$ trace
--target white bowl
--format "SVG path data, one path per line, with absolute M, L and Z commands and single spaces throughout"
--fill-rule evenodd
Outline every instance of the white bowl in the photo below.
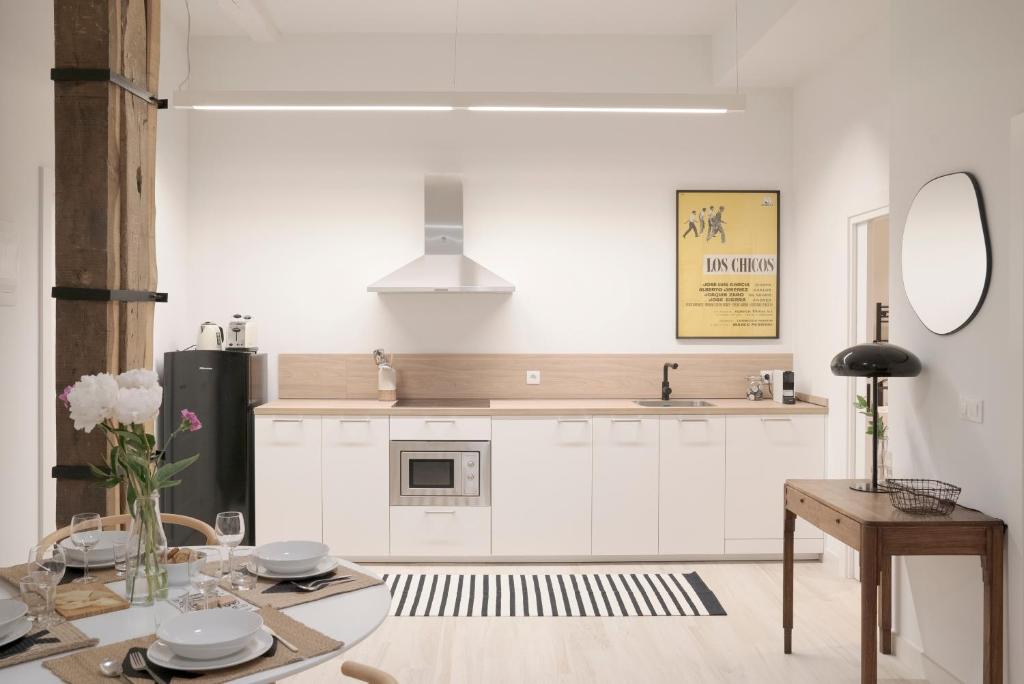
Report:
M 112 562 L 114 558 L 113 553 L 113 543 L 126 543 L 128 536 L 128 531 L 109 530 L 100 532 L 100 538 L 97 544 L 89 550 L 89 558 L 90 564 Z M 84 551 L 75 546 L 70 536 L 61 541 L 59 545 L 64 549 L 67 560 L 77 564 L 82 564 L 84 560 Z
M 243 649 L 262 626 L 264 621 L 258 613 L 230 608 L 220 608 L 176 615 L 165 622 L 157 629 L 157 638 L 166 644 L 177 656 L 197 660 L 212 660 L 225 657 Z
M 313 569 L 329 553 L 329 547 L 319 542 L 307 541 L 287 541 L 285 542 L 274 542 L 258 547 L 255 552 L 259 564 L 270 572 L 282 574 L 307 572 Z
M 18 620 L 26 614 L 27 610 L 27 605 L 22 601 L 15 599 L 4 599 L 0 601 L 0 634 L 2 634 Z
M 189 573 L 189 563 L 181 562 L 183 563 L 164 563 L 167 572 L 168 584 L 176 587 L 189 585 L 191 580 Z M 205 563 L 206 553 L 193 551 L 199 554 L 200 558 L 193 562 L 200 570 Z

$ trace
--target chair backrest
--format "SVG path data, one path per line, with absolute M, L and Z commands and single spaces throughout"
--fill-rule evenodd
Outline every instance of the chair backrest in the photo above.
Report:
M 207 544 L 213 545 L 218 543 L 217 535 L 213 528 L 203 521 L 187 516 L 169 513 L 161 513 L 161 519 L 164 524 L 171 524 L 186 527 L 196 531 L 205 536 Z M 130 523 L 131 516 L 126 514 L 101 517 L 102 528 L 107 529 L 116 528 Z M 38 544 L 46 546 L 57 543 L 71 535 L 71 526 L 66 526 L 43 538 Z
M 385 672 L 376 668 L 354 661 L 347 661 L 341 665 L 341 672 L 347 676 L 371 684 L 399 684 L 397 679 Z

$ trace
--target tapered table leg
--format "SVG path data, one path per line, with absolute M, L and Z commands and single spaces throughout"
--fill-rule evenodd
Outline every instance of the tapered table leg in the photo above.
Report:
M 984 606 L 983 683 L 988 684 L 1000 684 L 1003 680 L 1003 580 L 1004 530 L 996 528 L 990 530 L 987 542 L 987 554 L 982 560 L 984 571 Z
M 785 508 L 784 516 L 783 580 L 783 616 L 784 638 L 784 654 L 792 653 L 792 643 L 794 584 L 794 539 L 796 515 Z
M 893 561 L 892 556 L 883 555 L 880 557 L 879 578 L 878 609 L 878 620 L 880 649 L 883 654 L 891 655 L 893 651 L 892 646 L 892 569 Z
M 877 529 L 869 525 L 863 525 L 861 531 L 860 568 L 861 594 L 861 684 L 877 684 L 877 638 L 876 622 L 877 616 L 877 588 L 879 567 Z

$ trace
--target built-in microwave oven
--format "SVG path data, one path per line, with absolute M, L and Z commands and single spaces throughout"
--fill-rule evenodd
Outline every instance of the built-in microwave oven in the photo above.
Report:
M 412 441 L 396 440 L 390 442 L 390 505 L 433 506 L 490 506 L 490 441 Z

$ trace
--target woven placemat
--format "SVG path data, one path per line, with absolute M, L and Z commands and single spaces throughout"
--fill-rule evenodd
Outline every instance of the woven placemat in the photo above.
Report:
M 12 586 L 17 587 L 20 580 L 29 572 L 28 563 L 0 568 L 0 578 L 9 582 Z M 96 578 L 98 583 L 108 583 L 123 580 L 123 577 L 117 577 L 114 567 L 100 569 L 90 569 L 90 575 Z M 83 575 L 83 571 L 78 568 L 67 567 L 60 584 L 67 584 Z
M 0 668 L 6 667 L 58 654 L 77 649 L 96 645 L 98 640 L 87 636 L 71 623 L 64 622 L 50 627 L 30 631 L 27 635 L 18 640 L 0 648 Z
M 219 684 L 335 651 L 343 646 L 342 642 L 336 641 L 273 609 L 265 608 L 258 611 L 268 626 L 299 649 L 298 653 L 293 652 L 277 642 L 265 655 L 238 666 L 206 673 L 180 672 L 161 668 L 156 670 L 168 683 L 189 681 L 198 684 Z M 68 684 L 110 684 L 111 680 L 101 675 L 98 669 L 99 663 L 109 659 L 124 661 L 131 648 L 146 649 L 156 638 L 154 634 L 86 650 L 65 657 L 47 661 L 42 665 Z M 151 679 L 147 676 L 126 668 L 125 673 L 133 681 L 145 682 Z
M 322 589 L 311 592 L 302 591 L 290 580 L 284 581 L 258 577 L 253 590 L 241 591 L 232 588 L 227 578 L 222 579 L 221 587 L 248 602 L 260 607 L 268 607 L 280 609 L 315 601 L 328 597 L 360 590 L 384 583 L 381 579 L 365 574 L 344 566 L 339 565 L 332 573 L 317 578 L 322 579 L 350 576 L 352 581 L 327 583 Z M 316 580 L 303 580 L 299 583 L 311 582 Z

